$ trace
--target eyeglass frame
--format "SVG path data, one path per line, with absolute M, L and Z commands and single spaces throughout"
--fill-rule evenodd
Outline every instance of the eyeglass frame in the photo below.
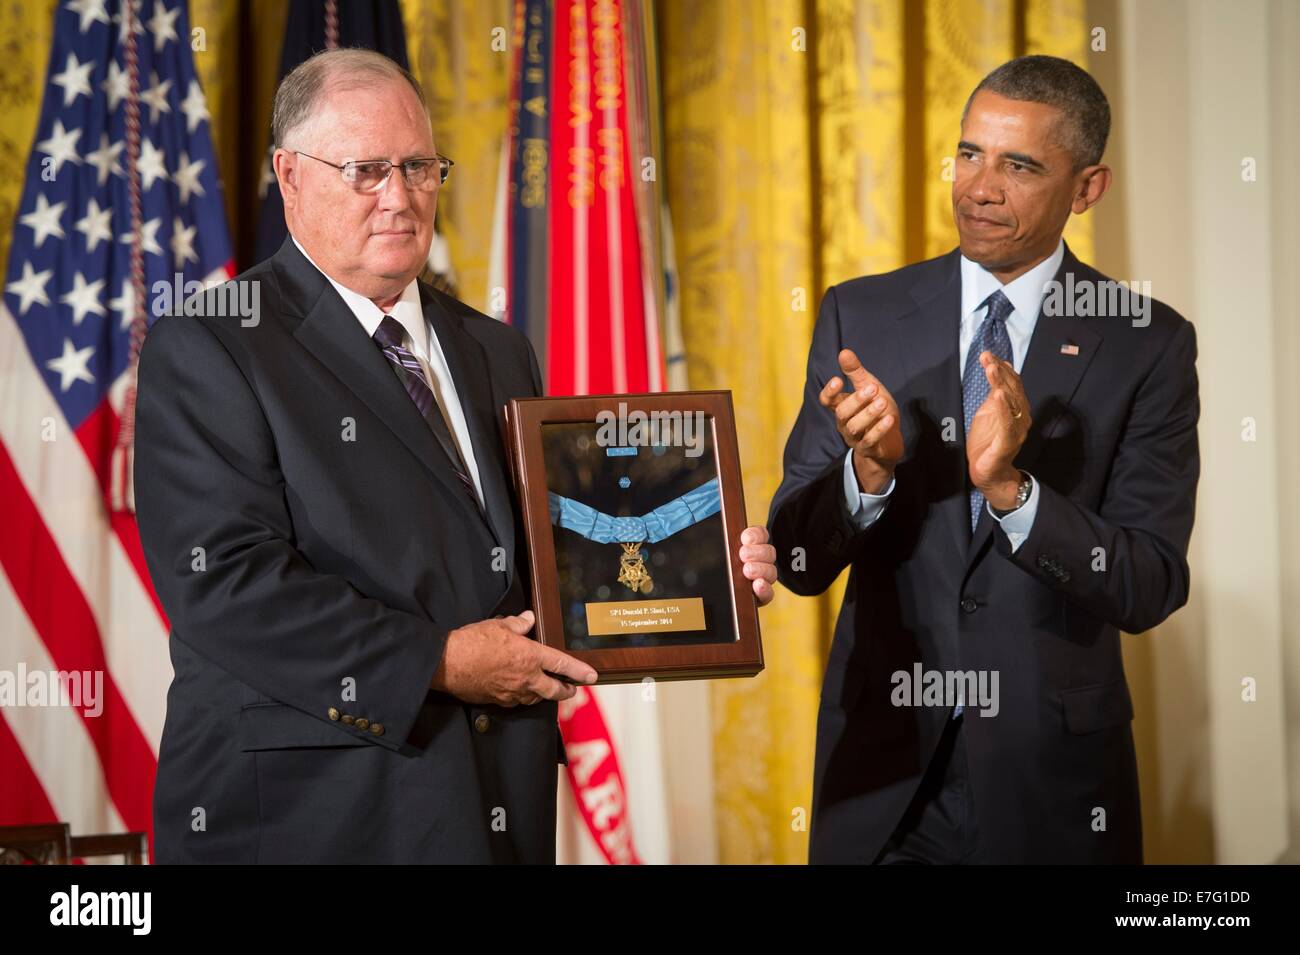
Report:
M 349 160 L 340 165 L 298 150 L 289 150 L 296 154 L 310 158 L 339 170 L 347 184 L 362 195 L 378 193 L 385 187 L 394 168 L 403 167 L 402 173 L 404 184 L 409 188 L 418 189 L 423 187 L 410 185 L 404 165 L 409 162 L 439 162 L 439 176 L 437 186 L 445 185 L 454 161 L 438 153 L 431 157 L 417 157 L 396 163 L 383 159 Z M 388 172 L 376 187 L 370 191 L 356 189 L 352 181 L 347 179 L 347 169 L 348 165 L 373 164 L 382 163 L 388 165 Z

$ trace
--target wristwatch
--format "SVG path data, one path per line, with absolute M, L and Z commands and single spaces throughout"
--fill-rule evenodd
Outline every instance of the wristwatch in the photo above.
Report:
M 1015 504 L 1011 508 L 1004 510 L 990 506 L 994 515 L 1000 518 L 1010 514 L 1022 507 L 1026 504 L 1032 492 L 1033 486 L 1033 480 L 1027 473 L 1020 470 L 1021 480 L 1018 486 Z

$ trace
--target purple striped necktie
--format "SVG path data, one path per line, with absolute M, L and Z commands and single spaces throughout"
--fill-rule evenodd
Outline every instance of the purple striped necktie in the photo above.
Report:
M 442 412 L 437 403 L 418 360 L 404 344 L 406 330 L 393 316 L 385 315 L 372 337 L 389 361 L 407 393 L 431 429 L 447 456 L 455 474 L 476 506 L 481 508 L 476 489 Z

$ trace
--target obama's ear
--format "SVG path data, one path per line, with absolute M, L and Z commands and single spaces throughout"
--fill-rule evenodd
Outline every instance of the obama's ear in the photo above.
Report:
M 1071 208 L 1073 213 L 1081 214 L 1096 204 L 1109 189 L 1113 179 L 1112 169 L 1104 164 L 1097 164 L 1080 171 L 1079 185 L 1076 191 Z

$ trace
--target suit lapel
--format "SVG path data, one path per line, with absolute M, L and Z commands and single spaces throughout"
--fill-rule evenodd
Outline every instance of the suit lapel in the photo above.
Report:
M 1030 341 L 1021 373 L 1023 387 L 1031 405 L 1032 425 L 1015 463 L 1017 467 L 1032 473 L 1032 466 L 1044 444 L 1051 436 L 1069 405 L 1101 342 L 1101 336 L 1085 319 L 1062 315 L 1047 315 L 1040 311 Z M 985 508 L 982 513 L 970 546 L 969 559 L 972 564 L 991 538 L 994 521 Z M 1066 276 L 1073 272 L 1076 281 L 1083 278 L 1084 267 L 1066 246 L 1064 257 L 1055 278 L 1062 288 L 1069 288 Z
M 1030 400 L 1034 422 L 1016 461 L 1016 465 L 1028 471 L 1047 440 L 1052 437 L 1103 339 L 1088 319 L 1069 316 L 1040 314 L 1032 336 L 1021 376 L 1027 396 Z M 1067 275 L 1073 273 L 1075 280 L 1093 280 L 1095 276 L 1082 274 L 1087 270 L 1066 247 L 1064 258 L 1055 278 L 1062 288 L 1068 288 Z
M 941 436 L 945 418 L 956 422 L 960 453 L 943 453 L 923 466 L 943 469 L 934 486 L 940 489 L 966 486 L 962 397 L 958 353 L 961 292 L 959 253 L 953 251 L 940 264 L 942 269 L 937 288 L 933 277 L 922 278 L 909 292 L 917 307 L 898 316 L 897 327 L 903 359 L 909 371 L 904 380 L 922 382 L 917 396 L 934 405 L 926 409 L 924 417 L 938 427 Z M 969 540 L 969 510 L 962 496 L 946 493 L 934 503 L 948 525 L 957 553 L 965 553 Z M 915 443 L 920 436 L 908 436 L 904 436 Z M 944 441 L 943 446 L 947 451 L 952 446 Z
M 497 414 L 499 409 L 492 395 L 489 361 L 483 347 L 461 327 L 461 322 L 446 311 L 441 304 L 422 290 L 424 311 L 447 361 L 468 427 L 486 505 L 488 524 L 498 542 L 505 550 L 510 578 L 514 575 L 515 526 L 511 492 L 506 482 L 506 463 Z

